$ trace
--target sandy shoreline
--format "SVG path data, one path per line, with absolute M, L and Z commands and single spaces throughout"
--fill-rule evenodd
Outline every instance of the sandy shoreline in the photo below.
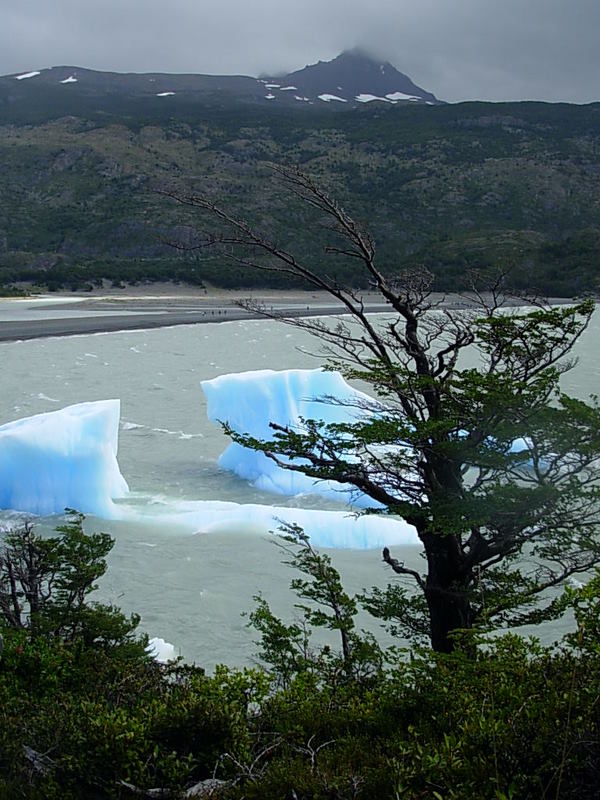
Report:
M 149 329 L 182 325 L 215 323 L 262 318 L 261 314 L 240 308 L 238 302 L 250 299 L 265 307 L 267 311 L 289 317 L 334 315 L 343 311 L 342 305 L 334 305 L 332 299 L 326 294 L 283 292 L 262 292 L 258 293 L 218 291 L 207 293 L 182 287 L 157 287 L 153 285 L 132 290 L 63 295 L 39 296 L 35 298 L 1 299 L 0 304 L 0 342 L 6 342 L 51 337 Z M 375 313 L 387 310 L 378 297 L 379 304 L 369 304 L 369 310 Z
M 259 314 L 240 308 L 239 303 L 248 300 L 265 307 L 267 311 L 289 317 L 333 315 L 343 313 L 344 308 L 325 292 L 268 290 L 232 290 L 210 289 L 169 284 L 149 284 L 122 289 L 99 289 L 88 292 L 20 298 L 3 298 L 0 302 L 0 340 L 5 342 L 28 339 L 146 329 L 186 324 L 201 324 L 262 318 Z M 464 296 L 433 294 L 431 300 L 445 308 L 466 309 L 469 305 Z M 362 296 L 367 312 L 380 313 L 390 309 L 377 292 L 364 292 Z M 563 298 L 551 298 L 550 303 L 557 304 L 573 302 Z
M 65 302 L 64 308 L 68 308 L 69 297 L 74 307 L 94 309 L 122 308 L 131 311 L 143 306 L 168 307 L 225 308 L 237 307 L 239 303 L 247 300 L 267 306 L 303 306 L 309 308 L 316 305 L 332 306 L 333 302 L 331 296 L 325 292 L 282 290 L 240 290 L 212 289 L 207 291 L 194 287 L 165 284 L 152 284 L 121 289 L 97 290 L 60 296 L 61 302 Z M 382 304 L 381 296 L 376 292 L 364 292 L 363 296 L 368 304 Z

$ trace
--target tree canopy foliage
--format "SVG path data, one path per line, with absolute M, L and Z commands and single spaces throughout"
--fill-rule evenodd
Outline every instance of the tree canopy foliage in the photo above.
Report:
M 374 242 L 370 234 L 309 176 L 297 169 L 274 168 L 301 205 L 314 211 L 314 222 L 329 229 L 329 242 L 323 252 L 324 267 L 318 272 L 209 197 L 171 193 L 176 200 L 199 211 L 201 230 L 219 230 L 200 237 L 195 247 L 218 247 L 220 253 L 240 266 L 303 279 L 311 288 L 325 292 L 340 306 L 340 318 L 282 320 L 314 335 L 320 341 L 327 367 L 369 385 L 373 397 L 350 422 L 335 425 L 308 419 L 298 428 L 275 425 L 272 440 L 263 441 L 226 429 L 237 443 L 260 450 L 286 469 L 299 471 L 318 480 L 334 480 L 351 485 L 382 505 L 385 513 L 399 515 L 415 527 L 427 563 L 426 573 L 407 567 L 384 550 L 384 558 L 397 574 L 412 579 L 412 590 L 392 584 L 388 592 L 372 594 L 369 607 L 407 632 L 423 632 L 423 610 L 428 615 L 428 633 L 434 650 L 451 651 L 454 631 L 476 627 L 512 626 L 549 619 L 562 611 L 547 591 L 574 574 L 585 572 L 600 561 L 599 524 L 600 409 L 594 397 L 587 402 L 566 395 L 561 388 L 560 377 L 574 365 L 573 348 L 587 327 L 595 306 L 591 299 L 559 307 L 511 296 L 505 275 L 475 280 L 457 309 L 431 294 L 431 277 L 424 269 L 385 275 L 377 265 Z M 368 315 L 361 292 L 338 283 L 334 276 L 339 260 L 351 263 L 390 309 L 379 318 Z
M 105 558 L 115 543 L 107 533 L 86 534 L 83 528 L 84 516 L 72 510 L 67 521 L 56 529 L 58 536 L 45 537 L 38 534 L 29 522 L 9 532 L 4 539 L 0 548 L 0 623 L 9 630 L 26 632 L 33 637 L 40 636 L 52 641 L 75 643 L 79 642 L 99 648 L 118 647 L 123 652 L 143 653 L 146 639 L 135 634 L 139 621 L 139 616 L 125 617 L 117 607 L 88 600 L 89 595 L 97 588 L 96 581 L 105 573 L 107 566 Z

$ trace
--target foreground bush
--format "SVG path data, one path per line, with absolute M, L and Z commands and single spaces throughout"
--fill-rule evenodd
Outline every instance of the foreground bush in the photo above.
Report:
M 457 642 L 452 654 L 436 654 L 425 650 L 402 654 L 384 653 L 354 629 L 355 603 L 345 594 L 330 560 L 307 547 L 291 561 L 305 576 L 293 582 L 305 616 L 297 624 L 284 625 L 261 599 L 251 619 L 260 632 L 264 669 L 238 671 L 221 667 L 210 677 L 196 666 L 154 664 L 129 628 L 121 639 L 90 635 L 86 619 L 98 633 L 97 607 L 86 602 L 76 608 L 77 633 L 57 635 L 45 625 L 12 627 L 3 622 L 3 650 L 0 660 L 0 799 L 75 800 L 82 798 L 182 797 L 193 786 L 197 796 L 236 800 L 361 800 L 412 798 L 461 799 L 556 798 L 596 798 L 600 757 L 600 576 L 581 589 L 568 591 L 560 602 L 575 615 L 575 631 L 559 646 L 549 648 L 510 634 L 488 641 L 473 634 Z M 340 654 L 330 646 L 311 648 L 310 626 L 331 628 L 342 636 Z M 81 530 L 70 532 L 85 551 L 88 545 Z M 51 619 L 67 619 L 54 605 Z
M 29 641 L 18 635 L 7 636 L 0 668 L 0 772 L 3 782 L 0 797 L 76 798 L 126 796 L 130 793 L 121 783 L 131 782 L 141 789 L 159 786 L 175 790 L 210 776 L 222 753 L 229 752 L 244 760 L 248 751 L 247 705 L 267 683 L 257 675 L 218 670 L 214 677 L 207 678 L 200 669 L 175 665 L 165 668 L 146 659 L 122 660 L 117 654 L 78 646 L 54 646 L 40 639 Z
M 549 798 L 597 797 L 597 766 L 600 761 L 598 691 L 600 687 L 600 661 L 580 652 L 552 652 L 508 635 L 472 660 L 458 653 L 448 656 L 421 655 L 383 676 L 377 686 L 363 692 L 356 684 L 334 691 L 329 687 L 316 688 L 298 678 L 292 687 L 270 698 L 263 706 L 260 722 L 265 748 L 270 738 L 278 741 L 277 752 L 259 772 L 226 796 L 232 798 L 375 798 Z
M 357 680 L 323 683 L 315 673 L 297 673 L 285 689 L 268 692 L 267 674 L 260 671 L 231 672 L 222 668 L 209 678 L 200 669 L 180 666 L 163 667 L 140 661 L 122 662 L 105 652 L 76 647 L 55 647 L 9 635 L 6 639 L 0 674 L 0 797 L 56 798 L 131 797 L 127 782 L 141 790 L 162 787 L 180 796 L 184 788 L 214 776 L 224 781 L 219 797 L 240 800 L 387 798 L 584 798 L 597 796 L 597 765 L 600 761 L 600 661 L 597 650 L 581 647 L 552 651 L 509 634 L 475 656 L 420 654 L 363 685 Z

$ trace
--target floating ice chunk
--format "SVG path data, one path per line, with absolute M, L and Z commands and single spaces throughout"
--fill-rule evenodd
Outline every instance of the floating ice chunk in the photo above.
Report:
M 147 427 L 145 425 L 137 423 L 125 421 L 121 421 L 121 426 L 122 430 L 126 431 L 138 429 L 143 429 Z
M 263 438 L 272 436 L 270 422 L 285 425 L 297 425 L 300 417 L 322 420 L 329 423 L 360 419 L 375 402 L 372 397 L 350 386 L 339 373 L 322 370 L 292 369 L 279 371 L 266 369 L 224 375 L 201 382 L 208 403 L 207 414 L 212 421 L 226 420 L 236 429 Z M 336 398 L 336 403 L 330 402 L 327 398 Z
M 65 79 L 60 81 L 61 84 L 69 84 L 73 83 L 78 82 L 78 80 L 75 76 L 71 75 Z
M 41 74 L 40 71 L 32 71 L 26 73 L 15 76 L 16 80 L 21 80 L 28 79 L 34 77 L 35 77 Z
M 210 420 L 227 422 L 236 432 L 248 434 L 258 439 L 270 440 L 274 437 L 270 422 L 301 430 L 301 419 L 323 420 L 326 424 L 355 421 L 364 416 L 373 405 L 373 398 L 349 386 L 338 373 L 318 370 L 264 370 L 224 375 L 201 383 L 207 400 L 207 413 Z M 301 473 L 283 469 L 262 453 L 231 442 L 219 459 L 219 466 L 233 472 L 262 490 L 288 495 L 316 493 L 341 502 L 349 502 L 358 507 L 377 507 L 377 503 L 348 486 L 332 481 L 318 481 Z M 326 397 L 335 398 L 335 402 L 327 401 Z
M 150 638 L 146 651 L 153 659 L 159 663 L 166 663 L 177 659 L 177 654 L 174 646 L 170 643 L 159 637 L 155 637 L 151 639 Z
M 175 431 L 164 428 L 151 428 L 152 432 L 160 433 L 173 436 L 177 436 L 178 438 L 183 440 L 195 438 L 203 438 L 203 433 L 186 433 L 181 430 Z M 146 427 L 144 426 L 135 426 L 138 427 Z
M 167 498 L 154 498 L 153 502 L 141 508 L 120 504 L 118 508 L 121 520 L 155 525 L 163 529 L 176 530 L 196 534 L 224 534 L 229 533 L 259 535 L 277 531 L 284 523 L 300 525 L 314 545 L 320 547 L 350 549 L 370 549 L 398 545 L 419 545 L 416 529 L 402 519 L 385 515 L 357 515 L 347 511 L 318 510 L 216 501 L 174 501 Z
M 568 586 L 574 589 L 582 589 L 584 588 L 584 584 L 572 575 L 568 577 L 566 582 Z
M 289 86 L 279 87 L 280 91 L 297 91 L 297 87 L 295 86 L 290 86 L 292 85 Z
M 175 92 L 171 91 L 167 91 L 165 92 L 157 93 L 156 96 L 159 97 L 163 97 L 174 96 L 175 94 Z
M 41 515 L 63 512 L 66 507 L 107 518 L 114 518 L 117 511 L 112 499 L 124 496 L 128 491 L 127 483 L 121 474 L 117 463 L 118 433 L 120 410 L 120 400 L 107 400 L 80 404 L 10 422 L 0 426 L 0 508 L 13 509 Z
M 265 88 L 269 89 L 280 88 L 280 86 L 279 84 L 269 83 L 265 83 Z
M 318 98 L 323 101 L 326 102 L 336 101 L 346 103 L 347 100 L 338 96 L 331 94 L 324 94 L 318 95 Z

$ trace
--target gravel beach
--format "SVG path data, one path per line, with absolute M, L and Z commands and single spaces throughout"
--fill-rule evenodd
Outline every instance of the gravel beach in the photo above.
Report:
M 83 293 L 70 293 L 66 295 L 45 295 L 23 298 L 0 298 L 0 341 L 11 341 L 59 336 L 65 336 L 194 324 L 213 324 L 244 319 L 260 318 L 262 314 L 239 307 L 239 303 L 248 300 L 264 307 L 266 312 L 288 317 L 336 315 L 344 312 L 343 304 L 336 304 L 326 292 L 221 290 L 213 289 L 207 291 L 198 288 L 167 284 L 151 284 L 120 289 L 101 289 Z M 447 308 L 468 308 L 470 302 L 463 295 L 434 295 L 430 300 Z M 362 299 L 369 314 L 389 311 L 390 305 L 382 303 L 380 294 L 365 292 Z M 553 304 L 571 302 L 562 298 L 551 298 Z

